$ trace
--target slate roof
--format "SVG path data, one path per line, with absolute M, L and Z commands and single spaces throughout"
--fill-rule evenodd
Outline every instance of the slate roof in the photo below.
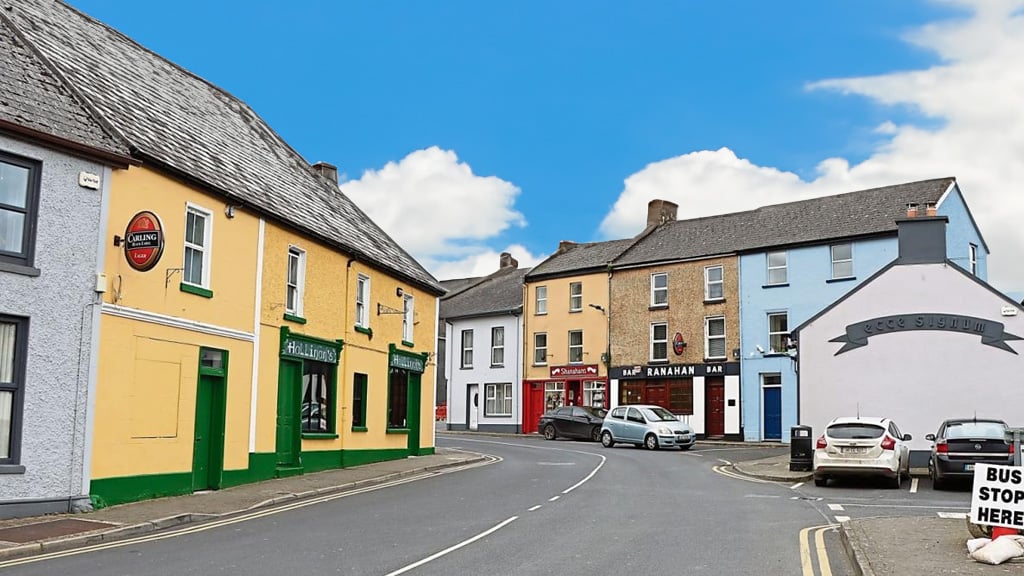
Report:
M 129 148 L 115 136 L 107 131 L 46 62 L 25 43 L 11 24 L 0 14 L 0 86 L 0 123 L 13 125 L 14 129 L 21 128 L 56 138 L 63 143 L 78 144 L 73 148 L 86 148 L 121 166 L 127 166 L 129 162 Z
M 522 312 L 524 278 L 531 271 L 527 269 L 503 269 L 487 277 L 477 284 L 453 296 L 442 299 L 440 305 L 440 318 L 452 319 L 514 313 Z
M 571 244 L 564 252 L 557 252 L 539 264 L 529 274 L 526 280 L 531 280 L 552 277 L 597 270 L 604 268 L 619 256 L 633 243 L 636 239 L 624 239 L 600 242 Z
M 234 96 L 150 51 L 119 32 L 56 0 L 0 0 L 0 4 L 23 35 L 78 89 L 106 121 L 124 136 L 136 157 L 185 178 L 343 250 L 368 263 L 439 295 L 445 291 L 438 282 L 331 182 L 316 174 L 305 160 L 271 129 L 249 106 Z
M 440 285 L 448 291 L 443 298 L 448 298 L 472 286 L 487 277 L 481 276 L 479 277 L 472 277 L 455 279 L 441 280 Z
M 949 177 L 888 186 L 763 207 L 753 210 L 666 223 L 639 240 L 612 264 L 616 267 L 767 249 L 773 247 L 818 243 L 836 239 L 897 233 L 896 219 L 905 217 L 907 203 L 938 202 L 947 189 L 955 183 L 955 178 Z

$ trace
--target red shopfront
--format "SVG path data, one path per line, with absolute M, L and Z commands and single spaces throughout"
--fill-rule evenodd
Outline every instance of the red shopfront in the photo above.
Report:
M 565 405 L 587 406 L 607 408 L 607 377 L 598 377 L 599 371 L 598 365 L 574 365 L 552 366 L 549 370 L 549 378 L 541 380 L 523 380 L 523 416 L 522 429 L 523 433 L 532 433 L 537 431 L 537 423 L 543 413 Z

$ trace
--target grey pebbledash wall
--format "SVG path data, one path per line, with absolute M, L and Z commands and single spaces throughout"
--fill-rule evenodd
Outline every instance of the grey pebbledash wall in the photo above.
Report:
M 95 291 L 103 192 L 109 187 L 110 169 L 103 165 L 0 135 L 0 150 L 41 162 L 42 167 L 34 266 L 39 272 L 38 277 L 0 269 L 0 314 L 29 318 L 29 335 L 21 435 L 20 462 L 15 466 L 0 466 L 0 517 L 23 516 L 88 507 L 87 436 L 90 373 L 94 362 L 93 333 L 99 300 Z M 80 187 L 78 183 L 81 171 L 100 175 L 102 182 L 100 191 Z

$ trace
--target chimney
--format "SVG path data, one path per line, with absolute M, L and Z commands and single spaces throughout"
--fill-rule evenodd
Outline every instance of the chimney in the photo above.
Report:
M 652 200 L 648 203 L 647 222 L 647 227 L 656 226 L 671 221 L 675 221 L 677 216 L 678 205 L 672 202 L 665 200 L 659 200 Z
M 906 218 L 914 218 L 918 216 L 918 203 L 907 203 Z
M 932 217 L 937 215 L 937 207 L 935 202 L 930 201 L 925 203 L 926 211 L 926 216 Z
M 946 243 L 946 229 L 948 222 L 948 216 L 918 216 L 915 208 L 915 216 L 896 220 L 898 231 L 898 264 L 916 264 L 943 263 L 947 260 Z
M 558 243 L 560 244 L 556 253 L 559 254 L 566 252 L 576 246 L 576 242 L 565 240 L 563 240 Z
M 313 170 L 323 177 L 329 180 L 336 185 L 338 184 L 338 170 L 336 166 L 325 162 L 318 162 L 312 165 Z
M 517 269 L 518 267 L 518 261 L 512 257 L 510 253 L 506 252 L 502 252 L 500 256 L 500 269 L 504 269 L 508 268 Z

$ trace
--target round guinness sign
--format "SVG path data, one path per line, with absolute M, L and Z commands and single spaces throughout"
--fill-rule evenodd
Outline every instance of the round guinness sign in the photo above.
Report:
M 143 211 L 134 215 L 129 222 L 125 233 L 124 246 L 125 256 L 128 263 L 133 269 L 140 271 L 147 271 L 153 268 L 160 260 L 164 247 L 164 234 L 162 225 L 157 215 L 149 211 Z
M 682 355 L 685 349 L 686 344 L 681 333 L 677 332 L 674 336 L 673 341 L 673 350 L 676 355 Z

